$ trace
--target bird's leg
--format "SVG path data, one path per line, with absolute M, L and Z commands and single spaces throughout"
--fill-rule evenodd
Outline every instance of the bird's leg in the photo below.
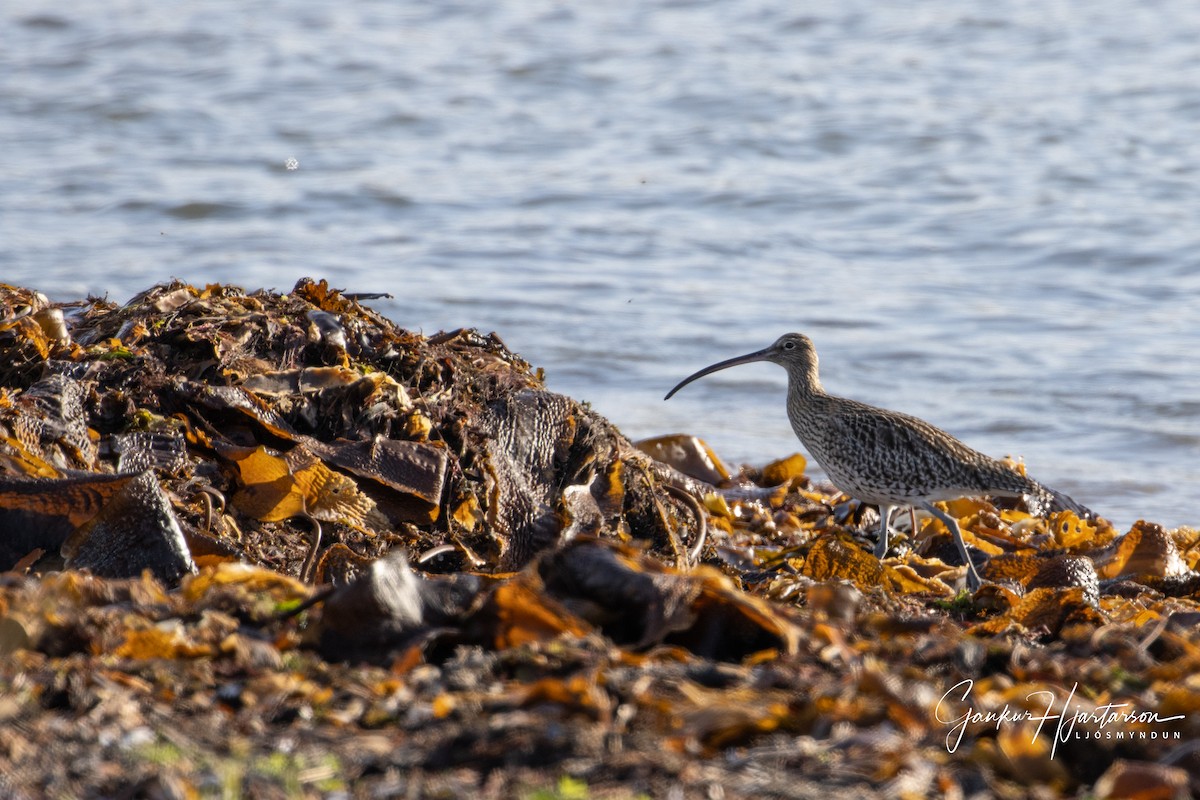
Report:
M 930 502 L 922 502 L 921 507 L 940 520 L 950 531 L 962 559 L 967 569 L 967 580 L 968 588 L 973 592 L 979 589 L 982 583 L 969 554 L 958 523 L 953 517 L 940 509 Z
M 893 506 L 879 505 L 880 525 L 877 544 L 874 551 L 875 556 L 880 559 L 883 559 L 887 553 L 889 541 L 889 522 L 893 508 Z

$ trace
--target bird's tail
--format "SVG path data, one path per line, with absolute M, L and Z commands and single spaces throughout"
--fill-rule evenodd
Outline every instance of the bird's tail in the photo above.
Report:
M 1097 519 L 1096 513 L 1076 501 L 1067 495 L 1044 485 L 1027 476 L 1029 485 L 1025 500 L 1030 504 L 1032 512 L 1040 516 L 1059 511 L 1070 511 L 1083 519 Z

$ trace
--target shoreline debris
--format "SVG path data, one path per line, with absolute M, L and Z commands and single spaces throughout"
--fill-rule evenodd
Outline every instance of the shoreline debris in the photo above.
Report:
M 0 679 L 0 790 L 13 796 L 206 796 L 218 785 L 245 796 L 532 795 L 569 777 L 601 796 L 725 793 L 729 796 L 1074 796 L 1087 791 L 1168 796 L 1200 791 L 1200 612 L 1200 531 L 1139 522 L 1126 532 L 1064 510 L 1043 518 L 978 497 L 945 503 L 987 580 L 977 593 L 961 591 L 966 571 L 942 560 L 956 548 L 945 525 L 923 513 L 897 535 L 896 556 L 875 559 L 869 510 L 808 478 L 804 456 L 790 455 L 760 469 L 727 467 L 699 440 L 682 434 L 634 444 L 586 404 L 546 390 L 539 373 L 495 336 L 466 328 L 425 337 L 407 331 L 324 282 L 302 279 L 289 294 L 168 282 L 119 305 L 102 299 L 56 305 L 32 290 L 0 285 Z M 1084 713 L 1066 740 L 1028 721 L 1048 703 L 1060 715 Z M 1129 715 L 1106 723 L 1101 707 Z

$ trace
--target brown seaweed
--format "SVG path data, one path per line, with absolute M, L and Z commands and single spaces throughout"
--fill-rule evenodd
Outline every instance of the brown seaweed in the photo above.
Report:
M 647 455 L 587 405 L 546 390 L 539 373 L 493 335 L 466 328 L 426 337 L 403 329 L 324 282 L 302 280 L 289 294 L 171 282 L 118 305 L 99 299 L 59 307 L 33 291 L 0 285 L 0 562 L 0 684 L 0 792 L 20 796 L 201 796 L 219 786 L 248 796 L 531 795 L 541 789 L 582 795 L 811 796 L 1177 796 L 1200 790 L 1200 695 L 1193 677 L 1200 668 L 1200 531 L 1139 522 L 1127 531 L 1066 512 L 1040 518 L 978 498 L 948 503 L 990 582 L 973 595 L 954 591 L 962 572 L 940 558 L 954 549 L 942 524 L 922 513 L 901 521 L 895 557 L 873 558 L 871 513 L 808 477 L 802 455 L 730 471 L 697 439 L 670 436 Z M 1012 713 L 1043 710 L 1120 708 L 1133 715 L 1110 726 L 1086 716 L 1071 737 L 1057 737 Z M 1006 723 L 971 721 L 1009 711 Z

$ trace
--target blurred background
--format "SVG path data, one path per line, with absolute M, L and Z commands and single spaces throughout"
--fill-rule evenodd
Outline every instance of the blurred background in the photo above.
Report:
M 704 437 L 727 462 L 761 463 L 800 449 L 785 420 L 783 370 L 754 364 L 704 379 L 664 404 L 662 394 L 695 368 L 763 346 L 790 329 L 813 336 L 828 390 L 923 417 L 991 455 L 1024 457 L 1031 473 L 1126 527 L 1139 517 L 1170 525 L 1200 524 L 1200 90 L 1200 4 L 1182 2 L 802 2 L 473 0 L 428 2 L 273 0 L 171 4 L 141 0 L 22 1 L 0 7 L 0 281 L 37 287 L 58 301 L 103 294 L 119 302 L 167 278 L 289 290 L 305 274 L 350 291 L 393 293 L 370 304 L 403 326 L 428 333 L 467 325 L 491 331 L 547 373 L 549 387 L 590 403 L 634 438 L 680 431 Z

